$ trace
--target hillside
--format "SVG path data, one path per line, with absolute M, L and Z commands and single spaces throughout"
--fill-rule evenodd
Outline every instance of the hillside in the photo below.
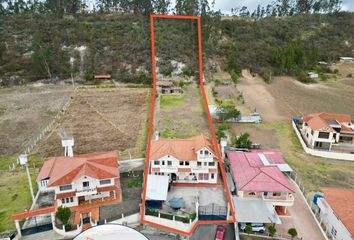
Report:
M 150 40 L 149 17 L 137 14 L 105 14 L 93 13 L 75 17 L 54 18 L 48 15 L 20 15 L 0 16 L 0 86 L 9 86 L 42 79 L 50 79 L 54 80 L 69 78 L 72 73 L 74 77 L 91 78 L 93 74 L 111 74 L 116 80 L 128 82 L 150 82 Z M 354 13 L 341 12 L 334 14 L 304 14 L 280 18 L 268 17 L 257 20 L 246 17 L 237 17 L 221 20 L 220 16 L 203 17 L 203 45 L 206 71 L 211 71 L 218 67 L 239 72 L 244 68 L 250 68 L 253 72 L 298 75 L 316 67 L 317 61 L 334 61 L 340 56 L 352 56 L 354 47 Z M 156 25 L 156 38 L 157 56 L 162 63 L 160 71 L 167 76 L 174 69 L 169 60 L 174 60 L 184 63 L 194 71 L 197 59 L 196 52 L 196 26 L 188 21 L 160 20 Z M 179 48 L 175 48 L 175 42 L 179 42 Z

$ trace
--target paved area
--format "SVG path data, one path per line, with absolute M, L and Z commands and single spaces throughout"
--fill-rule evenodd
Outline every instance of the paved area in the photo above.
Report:
M 213 203 L 223 207 L 227 207 L 227 201 L 225 192 L 222 187 L 217 188 L 203 187 L 175 187 L 173 185 L 168 193 L 167 199 L 167 203 L 171 198 L 176 197 L 178 198 L 182 196 L 185 201 L 185 205 L 186 203 L 185 209 L 190 212 L 195 212 L 195 204 L 198 198 L 200 206 L 205 206 Z
M 30 235 L 21 237 L 21 240 L 41 240 L 47 239 L 54 240 L 65 239 L 64 237 L 58 234 L 53 230 L 49 231 L 47 231 Z
M 289 228 L 295 227 L 298 233 L 298 237 L 304 240 L 323 240 L 325 239 L 320 229 L 306 204 L 305 200 L 302 196 L 301 190 L 299 190 L 294 182 L 290 181 L 294 188 L 296 192 L 294 193 L 295 201 L 293 206 L 288 208 L 290 216 L 280 217 L 283 225 L 277 225 L 277 232 L 281 234 L 286 235 Z
M 213 240 L 215 239 L 216 227 L 219 225 L 199 225 L 193 234 L 190 238 L 190 240 Z M 235 234 L 234 225 L 232 224 L 225 224 L 227 225 L 222 225 L 227 227 L 226 233 L 225 240 L 234 240 L 235 238 Z

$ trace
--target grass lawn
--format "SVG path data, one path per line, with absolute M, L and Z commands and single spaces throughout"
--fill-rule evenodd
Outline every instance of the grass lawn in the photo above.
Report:
M 184 95 L 162 95 L 160 99 L 160 107 L 162 111 L 169 112 L 173 111 L 176 108 L 184 104 Z
M 15 171 L 11 172 L 7 171 L 1 171 L 0 174 L 0 232 L 11 230 L 15 229 L 15 225 L 11 219 L 11 214 L 24 211 L 25 209 L 29 209 L 32 203 L 27 177 L 25 169 L 20 168 L 22 167 L 18 167 Z M 37 169 L 30 169 L 30 172 L 32 180 L 32 184 L 35 192 L 37 191 L 37 185 L 35 181 L 38 173 Z
M 303 182 L 307 191 L 319 191 L 321 187 L 354 187 L 354 162 L 328 159 L 309 155 L 304 152 L 296 135 L 290 123 L 291 122 L 274 122 L 272 123 L 268 123 L 257 125 L 260 129 L 272 129 L 276 130 L 276 134 L 279 141 L 280 148 L 284 155 L 285 159 L 294 169 Z

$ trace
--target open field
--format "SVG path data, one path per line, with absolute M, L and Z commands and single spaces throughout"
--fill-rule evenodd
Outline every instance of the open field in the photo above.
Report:
M 67 134 L 75 138 L 74 154 L 79 154 L 92 152 L 109 151 L 116 150 L 124 155 L 130 151 L 133 157 L 140 157 L 144 154 L 146 132 L 148 97 L 148 90 L 141 88 L 116 88 L 112 89 L 101 89 L 79 90 L 76 94 L 69 108 L 62 118 L 56 129 L 38 145 L 38 154 L 43 157 L 63 155 L 63 151 L 58 133 L 62 129 Z
M 200 88 L 195 84 L 185 87 L 184 94 L 181 96 L 160 96 L 160 105 L 158 114 L 154 114 L 158 119 L 158 125 L 153 127 L 160 132 L 161 137 L 173 137 L 180 138 L 189 137 L 202 134 L 210 135 L 209 126 L 200 91 Z
M 51 121 L 62 108 L 73 91 L 71 89 L 64 87 L 47 87 L 45 88 L 39 87 L 37 88 L 32 88 L 4 89 L 0 89 L 0 156 L 11 156 L 20 154 L 40 133 Z

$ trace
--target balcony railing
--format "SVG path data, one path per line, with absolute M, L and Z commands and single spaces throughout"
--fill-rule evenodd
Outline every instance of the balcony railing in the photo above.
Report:
M 94 194 L 98 193 L 97 192 L 97 188 L 84 188 L 81 190 L 77 190 L 76 192 L 76 196 L 84 196 Z

